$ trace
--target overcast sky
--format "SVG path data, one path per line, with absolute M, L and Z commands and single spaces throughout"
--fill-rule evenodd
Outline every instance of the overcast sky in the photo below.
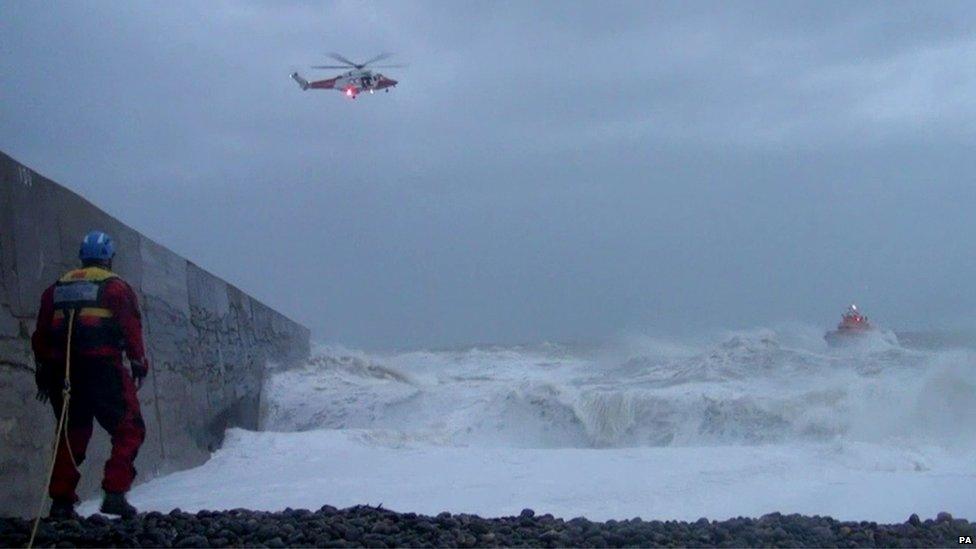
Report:
M 371 348 L 590 339 L 630 332 L 677 333 L 716 328 L 750 328 L 789 320 L 831 327 L 845 304 L 855 299 L 878 323 L 891 328 L 964 327 L 976 320 L 976 2 L 438 2 L 434 3 L 124 2 L 47 3 L 6 1 L 0 4 L 0 149 L 74 190 L 135 228 L 310 327 L 318 339 Z M 393 92 L 350 100 L 332 91 L 302 91 L 287 76 L 293 70 L 325 78 L 336 71 L 312 71 L 333 50 L 358 60 L 389 50 L 410 67 L 383 71 L 401 83 Z

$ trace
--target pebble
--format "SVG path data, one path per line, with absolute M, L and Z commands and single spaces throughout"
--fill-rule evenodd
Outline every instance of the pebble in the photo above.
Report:
M 76 520 L 42 521 L 36 545 L 40 547 L 159 546 L 194 547 L 258 546 L 271 547 L 443 547 L 528 546 L 532 547 L 713 546 L 851 547 L 866 546 L 935 547 L 956 546 L 959 536 L 976 536 L 975 524 L 944 512 L 924 521 L 915 513 L 901 524 L 879 524 L 867 521 L 841 522 L 829 517 L 771 514 L 756 518 L 739 517 L 725 521 L 710 521 L 705 518 L 690 522 L 633 519 L 593 522 L 581 517 L 566 521 L 548 514 L 538 515 L 531 509 L 524 509 L 519 515 L 487 519 L 468 514 L 456 515 L 445 512 L 434 517 L 363 506 L 341 509 L 326 505 L 314 512 L 301 509 L 274 513 L 244 510 L 200 512 L 194 515 L 175 510 L 169 513 L 146 513 L 132 520 L 112 520 L 100 515 Z M 26 546 L 33 522 L 15 518 L 0 518 L 0 546 Z

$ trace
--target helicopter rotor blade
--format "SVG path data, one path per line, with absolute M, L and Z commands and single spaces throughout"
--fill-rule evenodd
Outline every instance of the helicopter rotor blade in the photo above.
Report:
M 408 66 L 404 64 L 391 64 L 389 65 L 370 65 L 370 68 L 405 68 Z
M 394 54 L 386 52 L 378 55 L 364 62 L 361 66 L 366 66 L 376 62 L 388 58 Z
M 345 69 L 354 68 L 356 67 L 351 67 L 347 65 L 322 65 L 320 66 L 312 66 L 309 68 L 316 69 Z
M 362 68 L 362 65 L 353 62 L 349 60 L 343 56 L 337 53 L 330 53 L 329 56 L 336 60 L 346 64 L 352 67 L 358 68 Z

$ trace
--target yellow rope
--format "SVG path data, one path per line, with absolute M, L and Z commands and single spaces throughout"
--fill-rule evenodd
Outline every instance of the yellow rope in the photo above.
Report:
M 72 452 L 70 443 L 67 439 L 67 429 L 68 409 L 71 391 L 70 375 L 71 342 L 75 312 L 72 308 L 69 313 L 64 381 L 64 387 L 62 391 L 63 402 L 56 430 L 52 456 L 46 483 L 42 492 L 35 521 L 27 548 L 32 549 L 35 540 L 48 490 L 53 476 L 53 470 L 56 462 L 56 458 L 63 434 L 68 452 L 73 466 L 77 471 L 78 467 Z

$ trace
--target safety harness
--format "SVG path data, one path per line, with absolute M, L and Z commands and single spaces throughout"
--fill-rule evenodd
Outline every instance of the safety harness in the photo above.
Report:
M 54 312 L 51 328 L 56 341 L 67 341 L 67 325 L 65 321 L 69 311 L 75 311 L 75 351 L 84 354 L 96 352 L 103 347 L 118 348 L 122 334 L 111 310 L 103 307 L 101 300 L 107 282 L 120 277 L 109 270 L 99 267 L 88 267 L 68 272 L 55 284 L 53 298 Z

